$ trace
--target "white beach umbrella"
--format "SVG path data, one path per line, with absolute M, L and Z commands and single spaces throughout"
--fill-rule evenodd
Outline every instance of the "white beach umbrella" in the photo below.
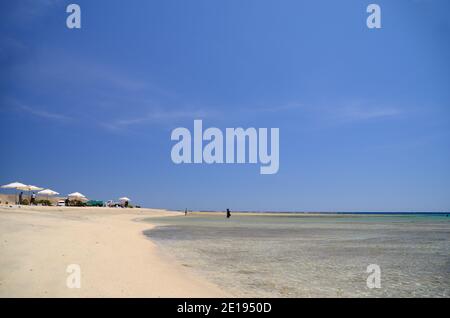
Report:
M 36 191 L 43 190 L 43 188 L 32 185 L 26 185 L 23 187 L 18 187 L 17 189 L 24 191 L 29 191 L 27 192 Z M 30 203 L 31 201 L 31 192 L 30 194 Z
M 69 199 L 70 198 L 85 199 L 87 198 L 82 194 L 78 192 L 76 192 L 68 194 Z
M 71 200 L 86 201 L 88 200 L 83 194 L 78 192 L 76 192 L 68 194 L 68 198 Z
M 12 182 L 14 183 L 5 184 L 7 185 L 2 185 L 1 188 L 17 189 L 21 187 L 26 187 L 26 185 L 22 183 L 18 182 Z
M 41 195 L 46 195 L 48 201 L 49 196 L 51 196 L 58 195 L 59 193 L 50 189 L 47 189 L 40 191 L 36 194 Z
M 18 182 L 14 182 L 12 183 L 11 183 L 1 186 L 1 188 L 11 189 L 15 189 L 17 190 L 19 189 L 23 187 L 26 187 L 26 185 L 22 183 Z M 17 193 L 17 191 L 16 190 L 15 196 L 15 200 L 17 204 L 17 197 L 16 199 Z
M 119 201 L 130 201 L 130 199 L 126 197 L 121 197 L 123 198 L 119 198 Z
M 17 188 L 17 189 L 25 191 L 36 191 L 43 190 L 43 188 L 32 185 L 26 185 L 22 186 Z
M 41 195 L 53 196 L 54 195 L 59 195 L 59 193 L 50 189 L 44 189 L 46 190 L 39 191 L 38 194 Z

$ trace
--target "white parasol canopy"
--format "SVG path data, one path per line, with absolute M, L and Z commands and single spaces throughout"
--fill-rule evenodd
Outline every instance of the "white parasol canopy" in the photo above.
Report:
M 130 199 L 126 197 L 121 197 L 123 198 L 119 198 L 119 201 L 130 201 Z
M 11 183 L 1 186 L 1 188 L 10 189 L 15 189 L 17 190 L 28 186 L 24 184 L 19 182 L 14 182 L 12 183 Z M 17 196 L 17 192 L 16 190 L 15 196 L 15 201 L 16 205 L 18 203 Z
M 76 192 L 68 194 L 68 197 L 77 198 L 87 198 L 84 195 L 78 192 Z
M 1 186 L 1 188 L 18 189 L 22 187 L 26 187 L 26 185 L 22 183 L 18 182 L 15 182 L 11 183 Z
M 32 185 L 27 185 L 23 187 L 18 187 L 17 189 L 24 191 L 28 191 L 29 192 L 43 190 L 43 188 Z M 30 192 L 30 201 L 31 203 L 32 196 Z
M 18 187 L 17 189 L 25 191 L 36 191 L 43 190 L 43 188 L 32 185 L 25 185 L 21 187 Z
M 59 193 L 50 189 L 44 189 L 46 190 L 39 191 L 38 194 L 41 195 L 45 195 L 49 196 L 58 195 Z

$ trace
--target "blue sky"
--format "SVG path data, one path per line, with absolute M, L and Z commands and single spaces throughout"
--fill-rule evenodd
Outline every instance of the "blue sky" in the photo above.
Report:
M 0 82 L 1 184 L 16 181 L 48 187 L 62 193 L 79 191 L 94 199 L 110 199 L 125 195 L 144 206 L 188 209 L 347 211 L 450 211 L 450 35 L 449 2 L 445 0 L 416 0 L 376 1 L 382 8 L 382 30 L 369 30 L 366 26 L 366 8 L 370 1 L 252 1 L 248 0 L 206 1 L 113 1 L 73 1 L 82 7 L 82 30 L 70 30 L 65 26 L 67 1 L 4 1 L 0 6 Z M 193 119 L 202 119 L 204 127 L 280 127 L 280 169 L 276 175 L 259 175 L 259 165 L 176 165 L 172 163 L 170 132 L 177 127 L 193 128 Z

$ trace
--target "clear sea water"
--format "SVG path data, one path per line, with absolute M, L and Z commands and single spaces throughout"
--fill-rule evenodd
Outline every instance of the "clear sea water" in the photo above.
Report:
M 152 218 L 149 222 L 159 224 L 156 228 L 146 231 L 146 235 L 158 244 L 162 250 L 175 257 L 183 265 L 199 273 L 237 297 L 450 297 L 450 218 L 443 215 L 332 215 L 310 216 L 294 214 L 288 216 L 250 215 L 234 215 L 228 220 L 222 214 L 212 215 L 198 215 Z M 381 269 L 381 288 L 369 289 L 366 283 L 368 275 L 366 269 L 369 264 L 378 264 Z

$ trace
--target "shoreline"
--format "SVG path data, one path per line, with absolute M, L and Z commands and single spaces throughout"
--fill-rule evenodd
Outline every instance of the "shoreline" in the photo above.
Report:
M 23 207 L 0 207 L 0 297 L 230 297 L 227 293 L 170 258 L 165 256 L 155 243 L 144 235 L 143 232 L 156 226 L 147 221 L 152 217 L 181 215 L 180 213 L 154 209 L 134 209 L 55 207 Z M 67 288 L 66 281 L 70 273 L 66 272 L 69 264 L 79 264 L 81 272 L 81 288 Z M 147 222 L 140 222 L 144 217 Z
M 266 216 L 287 217 L 354 217 L 365 217 L 369 216 L 373 217 L 394 216 L 446 216 L 450 215 L 450 212 L 269 212 L 235 211 L 230 213 L 235 216 L 258 216 L 262 217 Z M 216 216 L 225 215 L 225 212 L 221 211 L 192 211 L 187 214 L 198 216 Z

